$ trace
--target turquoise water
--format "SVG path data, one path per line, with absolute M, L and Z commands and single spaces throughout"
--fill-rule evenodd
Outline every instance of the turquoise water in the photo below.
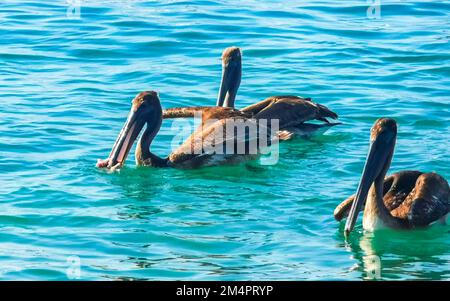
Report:
M 368 18 L 366 1 L 174 1 L 114 1 L 82 0 L 79 19 L 65 1 L 5 1 L 0 4 L 0 279 L 114 279 L 156 279 L 225 280 L 274 279 L 292 280 L 315 279 L 370 279 L 376 270 L 381 279 L 450 279 L 450 226 L 436 225 L 425 231 L 401 232 L 391 230 L 365 235 L 359 222 L 348 244 L 343 237 L 343 225 L 334 221 L 332 211 L 337 204 L 355 191 L 368 147 L 368 132 L 374 120 L 381 116 L 394 117 L 399 124 L 398 144 L 391 172 L 405 169 L 434 170 L 450 180 L 449 143 L 450 57 L 450 1 L 382 1 L 380 18 Z M 292 94 L 308 96 L 338 112 L 344 124 L 309 140 L 296 140 L 282 145 L 279 163 L 273 166 L 229 166 L 186 171 L 134 167 L 132 155 L 121 173 L 108 174 L 94 168 L 96 159 L 107 156 L 128 112 L 130 100 L 141 90 L 158 90 L 164 107 L 214 104 L 220 79 L 220 55 L 223 48 L 234 45 L 243 48 L 243 76 L 236 107 L 242 107 L 274 94 Z M 165 122 L 153 150 L 160 155 L 169 154 L 174 131 L 170 122 Z

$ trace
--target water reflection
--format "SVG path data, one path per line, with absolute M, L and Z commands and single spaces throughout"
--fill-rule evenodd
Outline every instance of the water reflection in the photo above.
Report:
M 449 226 L 439 225 L 435 225 L 427 229 L 409 231 L 400 231 L 389 229 L 379 230 L 373 233 L 360 230 L 354 231 L 345 246 L 353 254 L 353 258 L 357 261 L 358 265 L 357 269 L 362 272 L 362 278 L 366 280 L 385 280 L 404 279 L 439 280 L 450 279 L 450 261 L 446 254 L 450 245 L 450 233 Z

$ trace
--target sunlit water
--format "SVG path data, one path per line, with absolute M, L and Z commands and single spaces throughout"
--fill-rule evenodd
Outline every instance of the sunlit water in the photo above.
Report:
M 82 0 L 79 18 L 66 1 L 5 1 L 0 4 L 0 279 L 88 279 L 169 279 L 218 280 L 279 279 L 291 280 L 320 279 L 450 279 L 450 226 L 435 225 L 431 229 L 411 232 L 386 231 L 364 235 L 360 222 L 347 244 L 343 237 L 343 225 L 333 220 L 332 211 L 337 204 L 355 191 L 367 150 L 369 130 L 375 119 L 381 116 L 395 117 L 399 124 L 399 137 L 391 172 L 406 169 L 435 171 L 450 179 L 449 147 L 450 53 L 450 1 L 382 1 L 379 19 L 365 1 L 116 1 Z M 222 49 L 233 44 L 243 49 L 243 77 L 236 107 L 242 107 L 274 94 L 291 94 L 308 96 L 338 112 L 344 124 L 310 140 L 299 140 L 282 144 L 279 163 L 273 166 L 251 165 L 207 168 L 189 171 L 165 169 L 135 168 L 132 156 L 121 173 L 108 174 L 94 168 L 96 159 L 107 156 L 128 112 L 131 99 L 141 90 L 158 90 L 164 107 L 214 104 L 220 79 L 220 57 Z M 152 149 L 162 156 L 168 154 L 175 129 L 166 121 Z

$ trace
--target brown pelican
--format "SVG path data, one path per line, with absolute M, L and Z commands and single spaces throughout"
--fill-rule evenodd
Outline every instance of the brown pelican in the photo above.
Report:
M 345 227 L 346 236 L 352 231 L 359 213 L 364 205 L 363 226 L 365 230 L 372 231 L 381 227 L 387 227 L 399 229 L 410 229 L 426 226 L 436 221 L 445 219 L 450 210 L 450 189 L 446 180 L 441 176 L 435 173 L 424 173 L 417 171 L 402 171 L 385 178 L 393 156 L 397 133 L 397 126 L 395 120 L 388 118 L 381 118 L 376 121 L 371 130 L 371 141 L 369 151 L 356 195 L 349 197 L 336 208 L 334 214 L 336 219 L 341 220 L 347 213 L 348 217 Z
M 222 75 L 220 87 L 217 100 L 216 106 L 221 107 L 229 107 L 234 108 L 234 104 L 237 93 L 239 87 L 241 82 L 242 72 L 242 54 L 240 48 L 233 46 L 225 49 L 222 54 Z
M 137 165 L 159 167 L 192 168 L 230 163 L 236 163 L 246 160 L 256 158 L 260 153 L 261 141 L 265 141 L 269 147 L 275 136 L 270 129 L 270 125 L 262 125 L 255 119 L 251 119 L 242 112 L 236 110 L 228 112 L 226 117 L 199 128 L 177 149 L 166 158 L 161 158 L 151 152 L 150 147 L 161 126 L 162 120 L 162 109 L 157 92 L 150 91 L 140 93 L 133 99 L 130 113 L 116 141 L 108 158 L 97 162 L 97 167 L 113 169 L 119 168 L 123 165 L 134 142 L 145 125 L 147 125 L 136 148 L 135 158 Z M 254 127 L 256 135 L 252 135 L 247 132 L 236 133 L 233 126 L 241 121 L 248 127 Z M 231 148 L 227 148 L 231 142 Z
M 298 97 L 298 96 L 287 95 L 285 96 L 273 96 L 257 103 L 241 109 L 240 111 L 250 115 L 257 119 L 279 119 L 280 127 L 285 133 L 288 133 L 287 138 L 295 135 L 302 136 L 309 136 L 316 132 L 320 131 L 324 132 L 329 128 L 341 123 L 331 123 L 326 118 L 337 119 L 338 115 L 323 105 L 315 103 L 309 98 Z M 222 56 L 222 76 L 216 106 L 200 106 L 171 108 L 163 111 L 163 119 L 173 118 L 192 117 L 201 112 L 202 114 L 202 124 L 211 119 L 220 119 L 230 112 L 235 111 L 234 107 L 236 95 L 241 82 L 242 68 L 242 57 L 241 50 L 237 47 L 229 47 L 224 50 Z M 306 123 L 312 120 L 317 120 L 325 122 L 321 124 Z

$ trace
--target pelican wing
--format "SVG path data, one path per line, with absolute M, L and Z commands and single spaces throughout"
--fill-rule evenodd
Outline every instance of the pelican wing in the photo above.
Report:
M 171 108 L 163 110 L 163 119 L 182 118 L 192 118 L 194 117 L 196 113 L 203 112 L 212 107 L 202 106 L 194 106 L 190 107 L 181 107 Z
M 438 220 L 450 212 L 450 189 L 446 179 L 435 173 L 424 173 L 418 177 L 413 188 L 402 203 L 390 213 L 394 216 L 408 220 L 411 226 L 416 227 L 421 227 L 426 226 Z
M 328 123 L 327 118 L 337 119 L 338 115 L 323 105 L 315 103 L 309 98 L 304 98 L 296 96 L 272 96 L 260 102 L 242 109 L 241 112 L 250 113 L 257 119 L 278 119 L 280 128 L 284 128 L 288 126 L 293 126 L 312 120 L 319 120 Z
M 201 117 L 203 124 L 208 120 L 215 119 L 217 120 L 222 119 L 236 117 L 250 118 L 251 114 L 243 112 L 239 110 L 229 107 L 220 107 L 195 106 L 191 107 L 180 107 L 163 110 L 163 119 L 182 118 L 186 118 Z
M 259 150 L 261 135 L 267 135 L 268 146 L 272 142 L 270 129 L 266 128 L 262 129 L 258 124 L 257 120 L 253 119 L 239 118 L 227 118 L 212 122 L 208 122 L 201 126 L 184 141 L 182 145 L 170 154 L 169 159 L 172 164 L 177 165 L 181 165 L 188 161 L 192 164 L 193 162 L 197 162 L 201 165 L 205 165 L 207 160 L 218 160 L 237 161 L 232 158 L 241 157 L 258 156 Z M 240 130 L 235 131 L 235 126 L 241 126 Z M 243 126 L 248 127 L 245 131 Z

